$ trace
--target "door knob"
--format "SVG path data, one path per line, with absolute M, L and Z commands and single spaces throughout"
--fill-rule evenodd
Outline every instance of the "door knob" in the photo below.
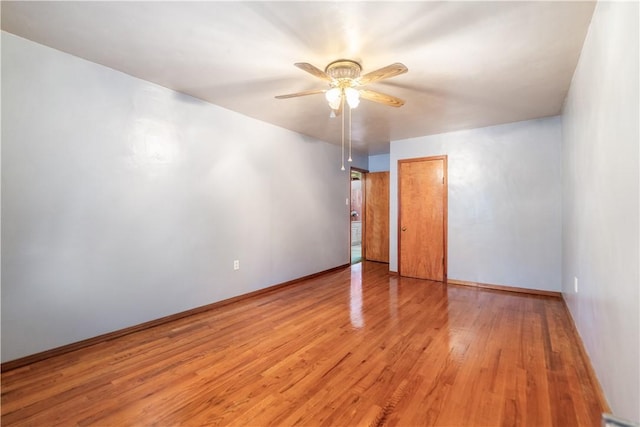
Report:
M 402 227 L 401 229 L 402 231 L 406 231 L 406 227 Z

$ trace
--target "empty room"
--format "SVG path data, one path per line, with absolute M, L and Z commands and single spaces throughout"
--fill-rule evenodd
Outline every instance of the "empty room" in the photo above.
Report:
M 6 426 L 592 426 L 640 426 L 640 5 L 638 1 L 449 1 L 300 1 L 1 1 L 1 425 Z

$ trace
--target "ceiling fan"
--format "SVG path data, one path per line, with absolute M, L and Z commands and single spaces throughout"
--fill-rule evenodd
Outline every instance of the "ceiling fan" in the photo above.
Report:
M 277 96 L 274 98 L 281 99 L 324 93 L 330 107 L 337 114 L 341 113 L 345 100 L 350 108 L 357 108 L 361 98 L 395 107 L 404 106 L 404 100 L 384 93 L 363 88 L 365 85 L 402 74 L 408 71 L 407 67 L 400 63 L 395 63 L 368 73 L 361 76 L 362 67 L 358 62 L 347 59 L 339 59 L 328 64 L 323 71 L 309 63 L 294 63 L 295 66 L 329 83 L 329 89 L 317 89 Z

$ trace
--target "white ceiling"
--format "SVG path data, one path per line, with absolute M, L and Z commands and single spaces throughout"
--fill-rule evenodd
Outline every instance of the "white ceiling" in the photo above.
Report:
M 410 72 L 368 87 L 405 99 L 404 107 L 395 108 L 364 101 L 353 113 L 353 145 L 371 154 L 388 153 L 389 141 L 559 114 L 575 68 L 595 4 L 591 2 L 83 2 L 2 2 L 2 29 L 6 31 L 273 124 L 332 143 L 340 143 L 340 121 L 329 117 L 330 110 L 321 94 L 277 101 L 276 95 L 323 87 L 327 84 L 293 66 L 295 62 L 310 62 L 323 70 L 326 64 L 341 57 L 361 61 L 364 73 L 398 61 L 405 64 Z

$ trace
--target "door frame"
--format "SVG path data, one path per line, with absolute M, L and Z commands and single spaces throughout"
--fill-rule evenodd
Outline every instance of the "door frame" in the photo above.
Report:
M 444 264 L 443 269 L 444 273 L 443 282 L 446 283 L 448 276 L 448 172 L 447 155 L 432 156 L 416 158 L 399 159 L 397 163 L 397 184 L 398 188 L 397 207 L 398 212 L 397 217 L 397 255 L 398 275 L 402 277 L 401 264 L 401 221 L 402 217 L 401 206 L 401 169 L 400 167 L 401 163 L 420 162 L 424 161 L 443 160 L 443 176 L 444 180 L 443 203 L 443 252 Z
M 349 177 L 348 185 L 349 185 L 349 232 L 349 265 L 352 265 L 351 254 L 352 233 L 351 230 L 351 211 L 353 210 L 351 204 L 351 175 L 353 171 L 359 172 L 362 176 L 361 183 L 362 201 L 361 224 L 361 262 L 366 260 L 366 250 L 364 242 L 365 233 L 364 226 L 366 219 L 364 210 L 366 199 L 365 191 L 366 181 L 366 175 L 369 171 L 358 167 L 350 166 L 348 177 Z

